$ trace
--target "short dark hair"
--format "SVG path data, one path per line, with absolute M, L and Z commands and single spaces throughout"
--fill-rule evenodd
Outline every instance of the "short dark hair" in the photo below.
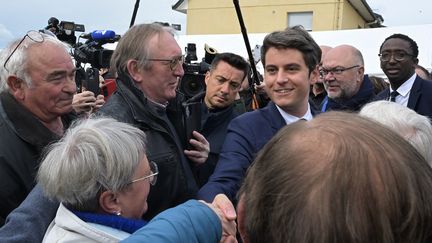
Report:
M 392 35 L 388 37 L 387 37 L 381 45 L 379 51 L 381 52 L 383 46 L 386 41 L 390 39 L 400 39 L 404 40 L 408 42 L 413 53 L 412 54 L 413 56 L 417 58 L 418 57 L 419 51 L 417 43 L 412 39 L 406 35 L 398 33 Z
M 286 49 L 290 48 L 299 50 L 302 54 L 305 62 L 311 73 L 319 63 L 321 58 L 321 50 L 319 46 L 310 35 L 303 27 L 299 26 L 293 26 L 295 27 L 288 28 L 283 31 L 276 31 L 271 33 L 266 36 L 263 42 L 261 49 L 261 61 L 265 67 L 265 55 L 268 50 L 272 47 L 279 49 Z
M 356 242 L 395 243 L 412 242 L 421 243 L 431 239 L 432 229 L 432 169 L 420 153 L 403 138 L 385 126 L 353 113 L 335 112 L 326 112 L 307 122 L 301 121 L 285 126 L 265 145 L 250 168 L 240 192 L 244 215 L 242 229 L 251 243 L 260 242 L 293 242 L 297 243 L 316 242 L 328 243 L 335 242 L 352 243 Z M 316 149 L 316 143 L 325 145 L 324 149 Z
M 225 53 L 220 53 L 216 54 L 211 64 L 210 71 L 216 68 L 216 67 L 220 62 L 221 61 L 225 62 L 231 66 L 235 68 L 244 72 L 244 75 L 242 80 L 242 82 L 247 75 L 248 75 L 250 67 L 249 65 L 244 58 L 236 54 L 227 52 Z

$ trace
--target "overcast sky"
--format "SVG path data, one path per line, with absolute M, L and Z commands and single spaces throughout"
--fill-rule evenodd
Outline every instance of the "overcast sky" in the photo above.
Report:
M 1 0 L 0 17 L 0 49 L 13 39 L 22 37 L 28 30 L 35 29 L 41 29 L 45 27 L 49 18 L 55 16 L 60 20 L 73 21 L 80 24 L 84 24 L 87 32 L 98 29 L 108 29 L 116 31 L 120 35 L 128 29 L 136 0 L 106 0 L 102 1 L 88 0 Z M 367 0 L 373 11 L 380 14 L 384 17 L 384 25 L 389 26 L 428 24 L 432 24 L 432 8 L 427 8 L 428 4 L 430 5 L 430 0 Z M 139 2 L 140 4 L 135 23 L 158 21 L 181 24 L 185 31 L 186 15 L 172 10 L 171 6 L 175 4 L 178 0 L 162 0 L 152 1 L 147 0 Z

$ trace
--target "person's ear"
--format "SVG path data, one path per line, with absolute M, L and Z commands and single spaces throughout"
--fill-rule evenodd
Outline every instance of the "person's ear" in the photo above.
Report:
M 113 214 L 120 215 L 121 213 L 121 208 L 118 202 L 118 200 L 117 195 L 113 192 L 109 190 L 105 191 L 103 191 L 100 195 L 99 200 L 98 198 L 100 208 L 105 212 L 109 214 Z
M 244 194 L 241 194 L 237 206 L 237 217 L 238 231 L 243 242 L 243 243 L 247 243 L 249 242 L 248 237 L 246 230 L 245 221 L 245 216 L 246 214 L 245 209 Z
M 210 78 L 210 71 L 207 71 L 205 75 L 205 81 L 206 87 L 208 84 L 208 82 Z
M 131 59 L 129 61 L 128 59 L 126 66 L 129 73 L 133 80 L 134 80 L 139 83 L 143 81 L 145 77 L 144 77 L 142 68 L 139 67 L 139 64 L 137 60 Z
M 320 75 L 317 76 L 314 78 L 310 80 L 311 85 L 312 85 L 318 82 L 319 76 Z M 317 65 L 316 68 L 315 68 L 319 75 L 319 65 Z M 312 73 L 311 74 L 312 76 Z
M 12 75 L 7 78 L 7 81 L 6 81 L 9 88 L 10 92 L 14 97 L 15 99 L 20 100 L 24 100 L 25 96 L 25 89 L 27 86 L 27 85 L 24 80 L 21 79 L 13 75 Z
M 364 66 L 360 66 L 357 71 L 358 72 L 358 76 L 360 80 L 359 80 L 360 82 L 363 81 L 364 77 Z
M 318 81 L 319 75 L 319 66 L 317 65 L 312 71 L 309 76 L 309 84 L 313 84 L 316 83 L 317 79 Z

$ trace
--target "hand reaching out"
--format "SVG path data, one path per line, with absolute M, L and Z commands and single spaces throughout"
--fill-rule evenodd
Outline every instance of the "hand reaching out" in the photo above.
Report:
M 223 194 L 218 194 L 213 201 L 212 204 L 205 203 L 204 201 L 201 201 L 214 210 L 216 214 L 217 214 L 221 221 L 222 227 L 222 237 L 220 242 L 229 243 L 233 243 L 237 242 L 236 237 L 236 226 L 237 226 L 235 221 L 237 216 L 233 205 L 229 199 Z

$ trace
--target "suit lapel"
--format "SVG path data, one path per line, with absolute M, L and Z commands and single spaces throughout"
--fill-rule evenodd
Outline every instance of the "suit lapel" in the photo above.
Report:
M 282 116 L 279 112 L 276 106 L 273 102 L 269 102 L 269 103 L 266 107 L 261 110 L 262 113 L 263 111 L 263 115 L 270 124 L 273 130 L 276 131 L 277 131 L 287 124 L 286 123 Z
M 408 102 L 407 107 L 414 110 L 421 95 L 421 89 L 423 81 L 423 80 L 417 76 L 415 80 L 411 89 Z

